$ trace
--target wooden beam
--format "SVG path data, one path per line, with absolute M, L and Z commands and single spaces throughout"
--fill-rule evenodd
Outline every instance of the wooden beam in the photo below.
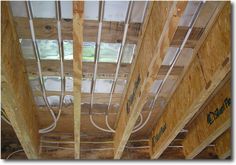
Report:
M 42 60 L 41 62 L 43 70 L 43 75 L 48 76 L 60 76 L 60 64 L 59 60 Z M 99 63 L 98 66 L 98 73 L 102 78 L 102 75 L 111 75 L 115 74 L 116 67 L 116 63 Z M 82 69 L 84 78 L 89 78 L 93 77 L 91 75 L 93 74 L 94 64 L 93 62 L 83 62 L 83 67 Z M 30 59 L 28 59 L 24 61 L 26 61 L 27 69 L 29 73 L 29 75 L 36 76 L 38 75 L 37 66 L 36 60 Z M 64 63 L 64 71 L 66 76 L 72 76 L 73 74 L 73 69 L 71 66 L 73 65 L 73 61 L 71 60 L 65 60 Z M 120 78 L 126 78 L 128 73 L 129 73 L 131 64 L 122 64 L 120 68 L 119 77 Z M 180 71 L 181 68 L 177 68 L 177 72 Z
M 204 160 L 208 159 L 212 160 L 214 159 L 218 159 L 216 153 L 215 147 L 214 145 L 210 145 L 208 146 L 193 159 L 196 160 L 201 160 L 205 159 Z
M 230 155 L 231 157 L 231 152 L 232 148 L 231 141 L 231 128 L 228 129 L 228 130 L 223 133 L 220 137 L 218 137 L 214 143 L 215 143 L 216 153 L 219 159 L 225 159 L 229 157 Z
M 206 147 L 211 144 L 214 140 L 229 128 L 231 124 L 231 84 L 230 79 L 228 79 L 228 80 L 224 85 L 216 94 L 213 98 L 205 103 L 206 104 L 202 109 L 200 113 L 191 123 L 189 127 L 188 128 L 188 133 L 186 137 L 183 142 L 184 152 L 186 159 L 192 159 L 197 155 Z
M 168 147 L 162 154 L 159 159 L 162 160 L 183 160 L 184 158 L 183 149 L 180 147 Z
M 204 30 L 204 28 L 200 27 L 194 27 L 191 32 L 188 40 L 185 45 L 185 48 L 194 48 L 196 45 L 202 34 Z M 186 27 L 180 26 L 176 32 L 172 41 L 171 44 L 172 47 L 179 47 L 183 41 L 186 34 L 188 30 L 188 27 Z
M 74 1 L 73 4 L 73 80 L 74 84 L 73 88 L 74 96 L 74 128 L 75 152 L 75 159 L 80 159 L 80 134 L 81 104 L 81 94 L 82 74 L 82 56 L 83 38 L 84 10 L 84 2 L 82 1 Z
M 56 20 L 51 18 L 44 19 L 40 18 L 34 18 L 35 26 L 36 38 L 41 39 L 52 39 L 57 40 L 56 25 Z M 124 25 L 124 23 L 120 22 L 109 22 L 103 21 L 102 42 L 114 43 L 121 42 L 122 40 Z M 84 31 L 83 38 L 84 36 L 84 41 L 89 42 L 96 42 L 96 39 L 98 27 L 98 21 L 86 20 L 84 23 Z M 27 29 L 28 23 L 28 19 L 21 17 L 14 17 L 15 23 L 20 38 L 26 39 L 30 39 L 30 33 Z M 138 37 L 141 25 L 140 23 L 130 23 L 127 35 L 127 43 L 137 44 L 138 40 Z M 198 27 L 193 29 L 187 42 L 185 47 L 189 48 L 193 48 L 195 45 L 204 28 Z M 62 35 L 63 39 L 68 40 L 72 40 L 72 32 L 71 34 L 72 26 L 72 22 L 69 18 L 65 20 L 62 20 Z M 183 39 L 185 33 L 187 33 L 188 27 L 179 26 L 177 30 L 172 42 L 171 41 L 171 46 L 179 46 Z
M 114 158 L 117 159 L 121 158 L 122 153 L 140 113 L 147 100 L 147 96 L 149 92 L 151 86 L 157 77 L 157 74 L 160 69 L 161 65 L 166 53 L 168 48 L 177 29 L 178 23 L 180 18 L 183 13 L 186 6 L 187 2 L 152 2 L 150 9 L 150 14 L 146 24 L 146 28 L 141 37 L 142 39 L 139 44 L 137 50 L 137 55 L 132 67 L 131 74 L 129 81 L 128 87 L 126 90 L 125 95 L 120 105 L 120 112 L 117 125 L 116 132 L 114 138 L 114 143 L 115 151 Z M 157 16 L 159 19 L 156 21 Z M 160 15 L 163 17 L 158 17 Z
M 110 96 L 109 93 L 95 93 L 94 96 L 94 104 L 108 104 Z M 91 101 L 91 94 L 89 93 L 81 93 L 81 103 L 89 103 L 90 105 Z M 115 93 L 114 95 L 113 93 L 113 98 L 111 104 L 119 104 L 120 100 L 122 96 L 122 94 L 120 93 Z M 60 96 L 60 91 L 47 91 L 47 96 Z M 34 96 L 41 96 L 42 98 L 42 93 L 39 91 L 34 91 Z M 65 92 L 65 95 L 73 95 L 73 92 L 72 91 L 69 91 Z
M 2 78 L 1 83 L 2 97 L 2 101 L 1 105 L 5 110 L 13 128 L 26 154 L 28 159 L 39 159 L 39 130 L 36 107 L 28 80 L 26 69 L 20 48 L 19 39 L 17 35 L 15 27 L 14 27 L 12 15 L 9 6 L 8 2 L 2 2 L 1 5 L 2 22 L 1 39 L 2 48 L 1 53 L 1 67 L 2 69 L 1 74 Z
M 216 16 L 220 13 L 219 17 L 216 17 L 217 19 L 199 50 L 198 51 L 198 55 L 194 57 L 192 63 L 186 73 L 181 82 L 179 86 L 176 90 L 171 99 L 168 103 L 161 117 L 152 132 L 150 139 L 151 150 L 150 154 L 152 159 L 158 158 L 176 136 L 184 127 L 187 123 L 201 107 L 211 94 L 224 78 L 231 70 L 231 61 L 230 24 L 230 3 L 221 3 L 216 11 Z
M 60 64 L 59 60 L 42 60 L 41 62 L 43 70 L 43 75 L 48 76 L 60 76 Z M 98 66 L 97 74 L 98 78 L 110 78 L 114 79 L 114 77 L 116 69 L 116 63 L 99 63 Z M 83 62 L 83 69 L 82 67 L 83 74 L 83 78 L 92 78 L 93 74 L 94 64 L 93 62 Z M 36 60 L 28 60 L 30 59 L 24 61 L 26 61 L 27 70 L 29 75 L 32 76 L 37 76 L 38 74 L 37 65 Z M 127 79 L 128 74 L 129 74 L 131 68 L 131 64 L 121 64 L 121 65 L 119 73 L 119 79 Z M 64 63 L 64 67 L 65 75 L 68 76 L 72 76 L 73 74 L 73 70 L 71 66 L 73 65 L 73 61 L 71 60 L 65 60 Z M 182 66 L 175 66 L 172 71 L 170 75 L 174 76 L 178 75 L 182 73 L 184 67 Z M 168 72 L 169 66 L 162 65 L 160 69 L 158 74 L 161 76 L 165 75 Z
M 97 114 L 100 115 L 104 115 L 107 107 L 107 105 L 103 104 L 95 104 L 94 107 L 93 112 L 96 116 Z M 81 115 L 88 115 L 89 113 L 90 108 L 90 104 L 82 104 L 81 107 Z M 70 106 L 66 106 L 61 110 L 65 113 L 63 114 L 69 115 L 73 115 L 73 105 L 68 105 Z M 39 107 L 38 109 L 39 113 L 41 110 L 44 114 L 45 113 L 48 111 L 47 108 L 48 107 Z M 117 110 L 113 107 L 111 107 L 110 112 L 109 114 L 114 115 L 118 114 L 117 113 Z M 54 110 L 55 113 L 59 112 L 56 110 Z M 50 115 L 48 112 L 49 117 L 49 121 L 50 119 Z
M 57 38 L 56 19 L 50 18 L 44 19 L 46 18 L 35 18 L 34 20 L 35 24 L 35 28 L 36 38 L 39 39 L 47 39 L 56 40 Z M 124 23 L 120 22 L 108 22 L 104 21 L 103 25 L 102 36 L 102 42 L 114 43 L 121 42 L 122 40 L 124 25 Z M 98 21 L 90 20 L 85 20 L 83 26 L 84 30 L 83 35 L 84 41 L 89 42 L 96 42 L 96 39 L 98 31 Z M 28 39 L 30 38 L 30 34 L 28 30 L 27 31 L 28 25 L 28 19 L 26 18 L 19 17 L 15 17 L 15 23 L 19 37 L 24 39 Z M 128 30 L 127 37 L 127 43 L 129 43 L 136 44 L 138 40 L 138 36 L 141 24 L 139 23 L 131 23 Z M 70 19 L 65 19 L 63 20 L 62 21 L 62 38 L 65 40 L 71 40 L 73 39 L 72 30 L 72 20 Z

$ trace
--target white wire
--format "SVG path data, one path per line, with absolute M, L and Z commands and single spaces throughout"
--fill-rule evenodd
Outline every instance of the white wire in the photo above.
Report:
M 42 148 L 48 148 L 61 149 L 70 150 L 74 150 L 74 148 L 65 147 L 53 146 L 39 146 Z
M 106 126 L 111 130 L 109 131 L 115 132 L 115 130 L 110 127 L 108 120 L 108 115 L 106 115 L 105 118 Z M 136 129 L 137 128 L 142 124 L 143 118 L 142 114 L 140 113 L 139 117 L 140 115 L 140 122 L 133 128 Z
M 58 141 L 52 140 L 54 141 L 44 140 L 40 140 L 41 143 L 50 143 L 57 144 L 61 143 L 66 144 L 73 144 L 76 142 L 72 141 Z
M 128 29 L 131 15 L 133 6 L 133 1 L 130 1 L 129 4 L 128 10 L 126 16 L 124 30 L 123 36 L 120 49 L 119 50 L 118 59 L 115 75 L 112 85 L 110 95 L 108 106 L 107 112 L 108 111 L 109 111 L 111 105 L 112 99 L 113 94 L 114 92 L 118 77 L 119 69 L 120 71 L 120 66 L 123 55 L 125 45 L 127 36 Z
M 64 70 L 63 61 L 64 55 L 62 43 L 61 30 L 61 24 L 60 19 L 61 21 L 60 6 L 58 1 L 54 3 L 56 3 L 56 8 L 57 24 L 58 39 L 59 51 L 60 58 L 61 72 L 61 94 L 60 98 L 59 109 L 58 114 L 55 121 L 54 120 L 53 124 L 46 128 L 40 130 L 41 133 L 46 133 L 52 131 L 54 129 L 55 129 L 57 123 L 60 117 L 62 109 L 64 97 L 64 89 L 65 91 L 64 82 Z
M 123 51 L 125 44 L 127 33 L 129 24 L 129 20 L 131 16 L 132 9 L 133 3 L 133 1 L 130 1 L 129 4 L 129 8 L 127 12 L 125 24 L 123 37 L 120 50 L 119 51 L 118 62 L 115 75 L 114 83 L 112 85 L 108 107 L 107 111 L 109 110 L 112 99 L 112 95 L 114 91 L 116 82 L 118 77 L 118 74 L 122 57 L 123 53 Z M 110 127 L 108 120 L 108 111 L 105 117 L 105 121 L 106 125 L 109 130 L 105 129 L 102 128 L 97 125 L 96 124 L 93 120 L 91 116 L 90 114 L 90 119 L 93 125 L 100 130 L 106 131 L 107 132 L 111 132 L 115 133 L 115 130 Z M 93 103 L 91 101 L 91 109 Z M 93 98 L 93 90 L 92 92 L 92 98 Z M 102 21 L 102 18 L 99 20 Z M 98 37 L 99 39 L 101 38 L 99 37 Z M 101 23 L 103 22 L 98 22 Z M 95 67 L 96 69 L 96 64 Z M 95 74 L 96 76 L 96 71 Z M 100 34 L 99 32 L 98 34 Z
M 141 146 L 131 147 L 127 146 L 124 148 L 131 149 L 146 149 L 151 147 L 149 146 Z
M 16 153 L 24 151 L 25 150 L 21 149 L 16 151 L 15 151 L 8 155 L 6 159 L 10 159 L 9 158 Z
M 140 120 L 139 124 L 138 124 L 133 128 L 136 129 L 137 128 L 142 124 L 143 120 L 143 116 L 140 112 L 140 116 L 139 114 L 140 118 Z
M 150 118 L 152 113 L 152 111 L 151 109 L 148 115 L 148 116 L 143 124 L 144 125 L 142 125 L 138 128 L 133 130 L 132 133 L 134 133 L 138 131 L 144 127 Z
M 109 131 L 115 132 L 115 130 L 110 127 L 108 120 L 108 115 L 106 115 L 105 118 L 106 126 L 111 130 Z
M 94 66 L 94 70 L 92 82 L 91 89 L 91 106 L 90 115 L 93 107 L 94 97 L 94 89 L 96 84 L 97 68 L 99 56 L 100 51 L 100 47 L 102 31 L 102 24 L 104 13 L 104 11 L 105 1 L 100 1 L 99 4 L 100 2 L 99 6 L 100 4 L 99 11 L 99 23 L 97 37 L 96 45 L 95 50 L 95 55 Z
M 105 118 L 106 126 L 111 130 L 109 131 L 115 132 L 115 130 L 110 127 L 108 120 L 108 115 L 106 115 Z M 136 129 L 137 128 L 142 124 L 143 118 L 142 114 L 140 113 L 139 117 L 140 115 L 140 120 L 139 123 L 133 128 Z
M 27 11 L 28 12 L 30 28 L 32 40 L 35 51 L 35 55 L 37 62 L 38 69 L 39 73 L 39 77 L 41 89 L 42 90 L 43 98 L 46 104 L 46 106 L 47 106 L 52 117 L 54 122 L 55 122 L 56 118 L 54 113 L 48 102 L 45 90 L 44 82 L 42 76 L 41 64 L 40 61 L 39 52 L 36 41 L 35 36 L 33 21 L 31 8 L 30 3 L 29 1 L 26 1 Z M 50 126 L 46 128 L 38 131 L 40 132 L 38 133 L 44 133 L 44 131 L 48 129 L 49 127 L 50 129 Z
M 61 63 L 61 87 L 62 85 L 60 101 L 59 110 L 57 117 L 55 116 L 54 112 L 49 103 L 47 98 L 46 91 L 43 78 L 42 76 L 42 72 L 40 59 L 39 52 L 37 44 L 35 37 L 34 27 L 32 13 L 30 2 L 26 1 L 27 10 L 29 18 L 29 22 L 30 26 L 32 40 L 35 50 L 35 52 L 37 63 L 39 74 L 40 84 L 43 95 L 43 98 L 48 108 L 53 119 L 53 123 L 49 126 L 45 128 L 39 130 L 39 133 L 47 133 L 51 131 L 56 128 L 57 122 L 60 117 L 62 107 L 63 103 L 64 93 L 64 73 L 63 73 L 64 71 L 62 62 L 63 62 L 62 58 L 62 53 L 61 44 L 59 44 L 59 47 Z M 61 42 L 61 37 L 60 24 L 60 20 L 58 19 L 57 25 L 58 31 L 58 35 L 59 43 Z M 60 9 L 58 8 L 59 2 L 56 3 L 57 10 L 56 12 L 57 18 Z
M 88 115 L 90 116 L 90 120 L 93 126 L 102 131 L 107 132 L 114 133 L 114 132 L 110 130 L 104 129 L 100 127 L 96 124 L 95 123 L 93 120 L 93 116 L 92 118 L 93 115 Z

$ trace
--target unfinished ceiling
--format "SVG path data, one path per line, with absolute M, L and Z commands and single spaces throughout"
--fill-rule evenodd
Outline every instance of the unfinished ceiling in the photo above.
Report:
M 35 116 L 28 120 L 27 126 L 37 121 L 39 133 L 38 137 L 39 141 L 31 143 L 38 147 L 39 156 L 34 157 L 35 150 L 22 152 L 26 149 L 20 137 L 20 131 L 15 129 L 17 122 L 13 123 L 14 118 L 9 114 L 12 104 L 7 101 L 11 94 L 2 100 L 2 116 L 9 124 L 2 120 L 2 158 L 6 159 L 13 151 L 20 151 L 8 158 L 15 159 L 37 158 L 46 159 L 179 159 L 217 159 L 221 157 L 217 148 L 221 137 L 230 132 L 230 117 L 224 115 L 226 121 L 224 126 L 213 139 L 204 140 L 209 136 L 203 138 L 199 145 L 189 147 L 190 139 L 194 136 L 195 124 L 202 114 L 216 104 L 208 108 L 208 103 L 219 101 L 216 106 L 220 107 L 222 98 L 217 97 L 218 92 L 222 97 L 230 97 L 230 86 L 231 72 L 230 37 L 230 4 L 226 2 L 205 2 L 197 1 L 175 2 L 127 1 L 76 2 L 64 1 L 59 2 L 51 1 L 34 1 L 30 2 L 20 1 L 2 2 L 2 20 L 12 22 L 2 27 L 2 33 L 9 37 L 5 27 L 12 25 L 13 33 L 17 35 L 14 41 L 9 42 L 18 46 L 19 51 L 17 55 L 20 60 L 14 63 L 27 69 L 23 72 L 28 79 L 21 80 L 27 82 L 29 94 L 33 98 L 28 100 L 35 105 L 36 112 L 30 111 Z M 3 49 L 2 92 L 7 91 L 10 80 L 5 64 L 10 45 L 3 45 L 4 35 L 1 40 Z M 8 13 L 9 18 L 3 19 L 3 12 Z M 218 49 L 222 50 L 214 50 L 214 55 L 210 55 L 209 49 Z M 213 35 L 220 36 L 214 39 Z M 229 154 L 223 158 L 231 157 Z M 228 109 L 227 114 L 231 114 Z

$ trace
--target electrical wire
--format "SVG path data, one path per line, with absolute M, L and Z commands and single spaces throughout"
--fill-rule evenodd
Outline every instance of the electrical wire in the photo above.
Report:
M 139 115 L 140 116 L 140 120 L 138 124 L 133 128 L 135 129 L 137 128 L 142 124 L 143 120 L 143 116 L 141 112 Z
M 138 131 L 144 127 L 149 120 L 151 116 L 152 113 L 150 112 L 152 111 L 151 109 L 148 115 L 148 116 L 144 122 L 140 127 L 135 129 L 134 127 L 134 130 L 131 132 L 134 133 Z
M 35 37 L 35 35 L 33 21 L 32 11 L 30 1 L 26 1 L 27 13 L 29 18 L 29 22 L 31 34 L 32 42 L 34 50 L 35 56 L 37 63 L 37 65 L 39 73 L 39 79 L 41 91 L 43 95 L 43 98 L 47 107 L 48 107 L 50 113 L 52 117 L 54 122 L 56 121 L 56 117 L 53 111 L 48 102 L 46 94 L 46 91 L 43 78 L 42 76 L 42 72 L 40 59 L 39 52 L 37 44 Z M 38 131 L 41 132 L 41 130 Z
M 99 57 L 100 49 L 101 38 L 102 32 L 102 23 L 104 15 L 104 9 L 105 3 L 104 1 L 100 1 L 99 4 L 99 13 L 98 11 L 99 17 L 99 22 L 97 38 L 95 50 L 95 55 L 94 66 L 94 70 L 92 82 L 91 87 L 91 103 L 90 114 L 91 116 L 91 111 L 93 107 L 94 91 L 96 83 L 97 69 Z
M 128 29 L 130 20 L 133 7 L 133 3 L 134 3 L 133 1 L 129 1 L 128 9 L 125 20 L 125 23 L 123 36 L 120 49 L 119 50 L 118 60 L 115 74 L 115 77 L 113 81 L 110 93 L 110 96 L 108 106 L 106 113 L 106 117 L 105 118 L 106 122 L 106 126 L 113 132 L 115 132 L 115 130 L 111 128 L 110 124 L 109 126 L 108 117 L 108 111 L 109 111 L 112 100 L 112 97 L 114 92 L 118 77 L 118 75 L 120 68 L 121 62 L 123 55 L 123 53 L 126 41 Z
M 42 148 L 46 148 L 59 149 L 72 150 L 74 150 L 74 148 L 65 147 L 53 146 L 39 146 Z
M 111 130 L 110 130 L 102 128 L 96 124 L 93 120 L 93 115 L 89 115 L 90 119 L 90 123 L 91 122 L 93 126 L 102 131 L 106 132 L 115 133 Z
M 91 106 L 89 114 L 90 120 L 93 126 L 102 131 L 107 132 L 114 133 L 114 130 L 112 129 L 108 126 L 109 129 L 106 129 L 102 128 L 95 123 L 93 119 L 93 115 L 91 111 L 92 111 L 93 105 L 94 94 L 94 90 L 96 82 L 97 68 L 99 56 L 100 50 L 101 35 L 102 31 L 102 24 L 104 13 L 104 9 L 105 3 L 104 1 L 100 1 L 99 14 L 99 22 L 98 33 L 96 45 L 95 57 L 94 64 L 94 72 L 92 81 L 91 90 Z
M 124 148 L 131 149 L 146 149 L 151 147 L 149 146 L 139 146 L 133 147 L 127 146 Z
M 105 120 L 107 127 L 108 125 L 109 130 L 107 129 L 105 129 L 99 126 L 95 123 L 93 119 L 93 115 L 88 116 L 90 117 L 90 120 L 93 125 L 93 126 L 102 131 L 111 133 L 115 133 L 115 130 L 111 128 L 108 122 L 108 118 L 106 114 L 105 119 Z M 136 128 L 142 124 L 143 118 L 142 114 L 140 114 L 140 123 L 139 121 L 138 125 L 137 125 L 133 128 Z
M 67 144 L 73 144 L 76 142 L 72 141 L 62 141 L 48 140 L 40 140 L 41 143 L 51 143 L 56 144 L 60 143 Z
M 46 104 L 46 106 L 47 106 L 52 117 L 55 124 L 56 118 L 56 117 L 53 111 L 48 102 L 46 94 L 46 91 L 43 78 L 42 76 L 42 72 L 40 59 L 39 52 L 37 44 L 35 37 L 34 27 L 33 22 L 32 11 L 30 1 L 26 1 L 27 11 L 29 19 L 30 28 L 32 41 L 34 49 L 34 51 L 37 63 L 39 74 L 40 85 L 42 94 L 43 94 L 43 98 Z M 41 133 L 41 131 L 44 132 L 44 129 L 38 131 Z M 50 126 L 46 128 L 45 129 L 51 128 L 50 127 Z
M 51 131 L 56 128 L 57 122 L 60 116 L 63 103 L 64 88 L 62 87 L 61 92 L 59 110 L 57 117 L 55 116 L 54 112 L 49 103 L 47 98 L 45 86 L 42 74 L 42 70 L 41 65 L 39 51 L 35 36 L 33 20 L 32 10 L 30 1 L 26 1 L 27 12 L 29 19 L 30 28 L 32 41 L 34 49 L 34 51 L 37 63 L 39 74 L 40 85 L 42 94 L 43 94 L 43 98 L 48 109 L 53 119 L 53 123 L 49 126 L 45 128 L 39 130 L 39 133 L 47 133 Z M 63 59 L 63 48 L 60 48 L 59 50 L 60 54 L 61 64 L 61 76 L 64 74 L 63 63 L 62 65 Z M 60 39 L 61 41 L 61 35 L 60 20 L 58 19 L 57 25 L 58 27 L 58 42 L 63 43 L 59 41 Z M 58 7 L 60 6 L 59 2 L 56 2 L 59 4 L 56 4 L 57 10 L 57 14 L 56 12 L 57 18 L 59 18 L 58 15 L 60 12 Z M 64 77 L 61 77 L 61 83 L 63 87 L 64 85 Z M 61 45 L 62 44 L 59 44 L 59 48 Z
M 43 133 L 45 132 L 46 133 L 51 131 L 56 127 L 56 123 L 59 119 L 61 114 L 63 104 L 65 89 L 65 84 L 64 67 L 64 50 L 62 38 L 61 29 L 61 20 L 60 1 L 56 1 L 55 3 L 56 7 L 57 25 L 58 42 L 59 48 L 60 61 L 61 75 L 61 92 L 59 104 L 59 110 L 58 114 L 56 118 L 56 122 L 54 122 L 47 130 L 47 128 L 42 131 L 44 132 L 40 131 Z
M 121 62 L 123 55 L 125 45 L 127 36 L 128 29 L 130 21 L 132 11 L 133 7 L 133 3 L 134 3 L 133 1 L 129 1 L 128 11 L 127 12 L 125 20 L 125 23 L 123 36 L 120 49 L 119 48 L 119 52 L 117 64 L 115 75 L 112 85 L 110 93 L 110 97 L 108 105 L 108 107 L 107 112 L 110 108 L 110 107 L 112 100 L 112 96 L 114 92 L 118 77 L 118 75 L 120 68 Z
M 93 126 L 102 131 L 107 132 L 113 132 L 113 130 L 107 129 L 102 128 L 95 123 L 93 119 L 92 109 L 93 107 L 94 91 L 95 86 L 96 82 L 97 68 L 99 56 L 100 50 L 101 35 L 102 31 L 102 24 L 104 13 L 104 9 L 105 3 L 104 1 L 100 1 L 99 14 L 99 22 L 98 33 L 96 45 L 95 52 L 94 69 L 93 80 L 92 78 L 91 93 L 91 105 L 89 113 L 90 121 L 91 122 Z
M 6 159 L 10 159 L 9 158 L 16 153 L 24 151 L 25 150 L 21 149 L 16 151 L 15 151 L 8 155 Z
M 108 120 L 108 115 L 105 115 L 105 120 L 107 128 L 108 127 L 110 131 L 115 132 L 115 130 L 110 127 Z

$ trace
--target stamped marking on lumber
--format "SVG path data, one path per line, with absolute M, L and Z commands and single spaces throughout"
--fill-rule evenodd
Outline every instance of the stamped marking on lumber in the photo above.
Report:
M 156 144 L 160 138 L 164 133 L 166 129 L 166 123 L 164 123 L 164 124 L 160 129 L 158 133 L 154 136 L 152 138 L 153 144 Z
M 207 122 L 209 125 L 213 124 L 216 119 L 221 116 L 222 113 L 230 107 L 231 103 L 231 98 L 226 98 L 223 103 L 221 107 L 219 108 L 215 108 L 217 109 L 213 112 L 209 112 L 207 115 Z

